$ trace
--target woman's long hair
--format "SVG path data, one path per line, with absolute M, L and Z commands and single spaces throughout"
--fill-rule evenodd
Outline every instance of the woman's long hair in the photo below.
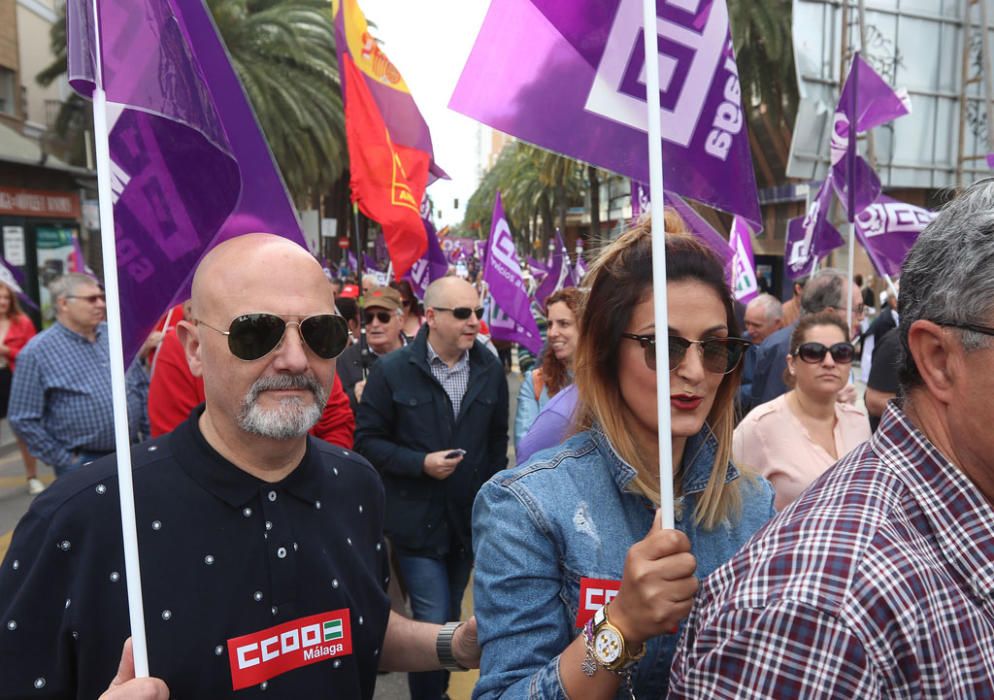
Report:
M 543 381 L 550 397 L 554 396 L 570 383 L 569 369 L 565 363 L 557 358 L 550 344 L 547 343 L 541 359 L 541 372 Z M 572 313 L 577 324 L 579 323 L 580 308 L 583 296 L 581 291 L 574 287 L 567 287 L 549 296 L 546 301 L 546 315 L 548 315 L 548 310 L 554 303 L 565 303 Z
M 621 458 L 636 470 L 634 489 L 659 504 L 658 464 L 654 463 L 655 450 L 650 454 L 639 448 L 627 426 L 632 422 L 631 412 L 621 393 L 618 380 L 621 334 L 626 331 L 635 307 L 653 293 L 651 229 L 648 220 L 643 219 L 600 252 L 586 279 L 590 289 L 581 318 L 579 342 L 574 359 L 575 377 L 579 398 L 575 421 L 577 430 L 585 430 L 599 425 Z M 717 440 L 717 449 L 709 480 L 694 513 L 695 522 L 711 530 L 725 519 L 737 517 L 741 510 L 740 482 L 725 483 L 731 456 L 734 422 L 734 398 L 740 381 L 741 365 L 723 378 L 706 421 Z M 677 214 L 667 208 L 665 217 L 667 231 L 666 242 L 666 281 L 694 280 L 712 288 L 723 302 L 730 335 L 737 336 L 739 331 L 731 295 L 725 279 L 723 264 L 713 252 L 687 231 L 687 227 Z M 680 493 L 681 482 L 680 465 L 673 465 L 676 493 Z M 661 357 L 656 371 L 665 371 L 668 359 Z
M 13 318 L 21 316 L 23 312 L 18 299 L 17 295 L 12 288 L 0 282 L 0 287 L 2 287 L 8 291 L 11 300 L 9 310 L 7 314 L 8 318 Z

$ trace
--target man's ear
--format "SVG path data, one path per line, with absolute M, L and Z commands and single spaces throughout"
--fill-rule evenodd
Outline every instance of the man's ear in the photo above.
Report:
M 954 335 L 933 321 L 917 320 L 910 326 L 908 334 L 908 348 L 923 382 L 931 394 L 944 403 L 951 403 L 953 399 L 954 370 L 956 361 L 956 354 L 961 353 L 962 349 Z
M 186 320 L 182 320 L 177 325 L 177 337 L 184 348 L 189 368 L 194 377 L 202 377 L 201 345 L 199 335 L 199 330 L 196 325 Z

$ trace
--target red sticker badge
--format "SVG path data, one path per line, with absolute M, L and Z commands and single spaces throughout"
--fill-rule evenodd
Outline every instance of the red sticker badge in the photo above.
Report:
M 350 616 L 348 609 L 341 609 L 291 621 L 257 632 L 231 639 L 227 641 L 233 690 L 238 690 L 252 685 L 256 685 L 294 669 L 329 659 L 350 655 L 352 651 Z
M 621 582 L 616 580 L 585 578 L 585 577 L 581 579 L 576 627 L 581 628 L 592 618 L 596 611 L 611 601 L 617 594 L 620 588 Z

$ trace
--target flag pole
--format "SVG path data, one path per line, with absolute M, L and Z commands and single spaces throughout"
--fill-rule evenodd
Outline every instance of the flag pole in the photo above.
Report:
M 669 371 L 668 360 L 668 326 L 665 249 L 663 159 L 662 148 L 658 54 L 656 0 L 642 0 L 647 99 L 650 203 L 654 308 L 657 366 L 657 400 L 660 504 L 663 529 L 674 529 L 674 503 Z
M 363 287 L 364 249 L 363 251 L 359 221 L 359 212 L 357 203 L 353 201 L 352 206 L 356 245 L 357 249 L 356 260 L 357 268 L 356 272 L 357 276 L 357 283 L 359 291 L 359 298 L 356 299 L 359 325 L 359 338 L 356 339 L 360 346 L 360 354 L 363 349 L 363 345 L 365 341 L 365 328 L 363 311 L 359 304 L 359 300 L 363 294 Z M 365 381 L 367 377 L 367 368 L 364 362 L 360 362 L 362 380 Z
M 851 60 L 852 89 L 850 93 L 850 107 L 851 121 L 849 125 L 849 142 L 846 155 L 848 183 L 847 192 L 847 215 L 849 226 L 849 234 L 847 264 L 848 279 L 847 296 L 847 324 L 851 337 L 853 333 L 853 291 L 855 239 L 856 235 L 855 226 L 855 180 L 856 156 L 859 116 L 858 111 L 859 70 L 858 63 L 860 51 L 855 51 Z
M 130 624 L 133 647 L 135 677 L 148 677 L 149 671 L 139 557 L 126 396 L 122 328 L 116 247 L 116 235 L 111 187 L 107 98 L 102 79 L 102 56 L 100 30 L 99 0 L 92 1 L 95 48 L 94 54 L 95 82 L 93 97 L 94 131 L 99 209 L 108 331 L 116 455 Z

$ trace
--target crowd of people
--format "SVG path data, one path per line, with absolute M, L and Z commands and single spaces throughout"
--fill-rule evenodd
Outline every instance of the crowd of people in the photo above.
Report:
M 56 323 L 36 336 L 10 288 L 0 287 L 0 396 L 24 448 L 59 475 L 20 522 L 0 571 L 0 697 L 218 698 L 249 688 L 276 697 L 372 697 L 378 671 L 407 671 L 412 699 L 444 699 L 451 672 L 480 667 L 475 698 L 993 697 L 994 693 L 994 489 L 988 381 L 994 331 L 994 182 L 967 188 L 921 233 L 879 314 L 863 320 L 873 295 L 833 268 L 798 281 L 785 304 L 764 293 L 741 309 L 730 293 L 722 260 L 666 211 L 667 354 L 657 356 L 651 232 L 641 221 L 599 251 L 580 287 L 557 290 L 545 302 L 546 350 L 523 372 L 512 429 L 506 368 L 484 336 L 484 289 L 452 275 L 431 282 L 420 301 L 406 281 L 383 287 L 372 278 L 331 284 L 317 262 L 296 245 L 269 233 L 241 236 L 216 247 L 199 265 L 182 319 L 150 337 L 127 374 L 136 506 L 151 678 L 135 678 L 121 548 L 103 290 L 89 275 L 67 275 L 52 286 Z M 656 377 L 669 371 L 671 455 L 660 455 Z M 675 529 L 661 527 L 660 458 L 672 462 Z M 412 618 L 392 610 L 388 584 L 396 575 Z M 855 387 L 853 366 L 860 355 L 869 368 L 864 407 Z M 29 491 L 41 492 L 35 463 L 24 460 Z M 473 611 L 461 609 L 471 579 Z

